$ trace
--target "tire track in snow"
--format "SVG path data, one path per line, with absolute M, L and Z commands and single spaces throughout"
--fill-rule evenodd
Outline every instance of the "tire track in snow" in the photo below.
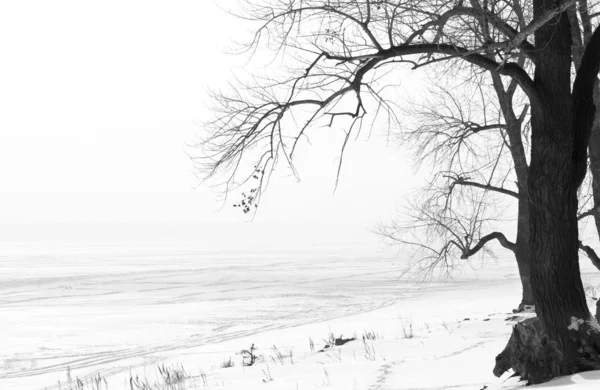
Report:
M 291 324 L 277 325 L 267 325 L 260 327 L 232 332 L 191 340 L 182 340 L 170 342 L 166 344 L 151 346 L 143 346 L 126 349 L 103 351 L 74 356 L 58 356 L 44 359 L 59 359 L 63 360 L 62 362 L 29 369 L 8 371 L 1 375 L 0 379 L 11 379 L 56 373 L 60 374 L 65 373 L 68 367 L 73 370 L 105 365 L 136 358 L 151 358 L 155 354 L 205 346 L 247 337 L 266 332 L 286 329 L 330 320 L 380 309 L 394 304 L 397 299 L 390 299 L 378 305 L 351 312 L 341 313 L 334 316 L 313 318 L 309 321 L 300 321 Z M 132 365 L 124 365 L 120 368 L 101 368 L 79 379 L 90 378 L 99 374 L 103 376 L 111 375 L 129 369 Z M 47 387 L 47 389 L 57 388 L 56 386 Z M 155 358 L 159 361 L 165 358 Z M 64 361 L 65 357 L 71 359 Z

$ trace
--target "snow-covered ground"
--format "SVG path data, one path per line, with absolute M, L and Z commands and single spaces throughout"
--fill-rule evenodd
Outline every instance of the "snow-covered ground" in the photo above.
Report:
M 191 377 L 185 385 L 192 388 L 256 389 L 476 389 L 510 389 L 522 386 L 512 377 L 495 378 L 492 373 L 495 357 L 504 347 L 516 318 L 509 312 L 518 304 L 520 289 L 511 261 L 487 267 L 479 275 L 447 282 L 423 283 L 399 280 L 399 265 L 390 256 L 373 256 L 356 251 L 314 250 L 295 251 L 205 252 L 191 248 L 65 247 L 50 249 L 4 245 L 0 265 L 0 390 L 49 389 L 67 388 L 67 369 L 73 381 L 101 374 L 110 389 L 130 389 L 129 376 L 160 382 L 156 365 L 182 366 Z M 600 374 L 587 372 L 538 387 L 598 388 Z M 261 359 L 253 367 L 243 367 L 240 351 L 254 344 Z M 357 340 L 321 351 L 330 333 L 347 338 L 356 336 Z M 591 272 L 583 277 L 587 285 L 600 286 L 600 279 Z M 222 368 L 223 361 L 231 359 L 235 367 Z M 366 332 L 374 336 L 363 342 L 362 338 Z

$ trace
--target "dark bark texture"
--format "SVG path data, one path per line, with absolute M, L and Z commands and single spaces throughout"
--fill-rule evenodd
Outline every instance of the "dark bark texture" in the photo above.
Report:
M 536 64 L 534 82 L 539 92 L 539 99 L 532 99 L 532 144 L 528 186 L 530 198 L 530 223 L 531 279 L 537 314 L 545 334 L 556 346 L 558 360 L 546 365 L 547 369 L 530 367 L 526 370 L 533 373 L 528 376 L 529 383 L 540 383 L 558 375 L 564 375 L 591 368 L 598 357 L 598 333 L 589 326 L 590 313 L 586 301 L 580 274 L 578 258 L 577 191 L 585 173 L 585 162 L 591 124 L 589 119 L 591 98 L 590 87 L 581 83 L 581 71 L 593 72 L 593 67 L 586 63 L 586 52 L 571 95 L 570 87 L 571 47 L 571 33 L 567 13 L 563 12 L 535 32 L 536 52 Z M 557 5 L 553 0 L 535 0 L 534 5 L 534 17 L 541 15 Z M 581 319 L 584 325 L 574 328 L 568 328 L 574 319 Z
M 572 146 L 574 142 L 571 113 L 570 82 L 571 50 L 570 26 L 565 13 L 536 31 L 535 40 L 541 43 L 536 51 L 536 65 L 534 81 L 540 92 L 541 100 L 532 102 L 532 145 L 529 181 L 531 238 L 530 247 L 532 258 L 531 280 L 537 312 L 545 331 L 565 353 L 559 372 L 552 375 L 564 375 L 576 371 L 574 360 L 576 348 L 570 340 L 567 328 L 571 317 L 589 318 L 578 262 L 577 193 L 573 178 L 575 171 Z M 546 0 L 537 0 L 534 4 L 534 14 L 541 15 L 555 4 Z M 535 384 L 545 380 L 544 376 L 529 379 Z
M 517 224 L 517 236 L 515 244 L 515 254 L 522 286 L 522 300 L 517 310 L 522 311 L 527 306 L 535 305 L 535 300 L 531 284 L 530 245 L 530 233 L 529 220 L 530 216 L 529 205 L 529 192 L 527 188 L 527 165 L 519 170 L 526 172 L 517 173 L 519 186 L 518 214 L 519 218 Z
M 523 310 L 526 305 L 535 305 L 535 301 L 531 284 L 530 259 L 530 228 L 529 224 L 530 212 L 529 207 L 528 172 L 529 168 L 527 163 L 520 133 L 522 127 L 514 125 L 514 129 L 509 125 L 507 131 L 511 145 L 511 151 L 515 165 L 515 170 L 518 181 L 519 190 L 517 232 L 515 254 L 522 286 L 522 299 L 520 304 L 518 310 Z
M 505 348 L 496 358 L 496 364 L 493 371 L 494 375 L 499 377 L 508 370 L 512 368 L 516 375 L 518 375 L 524 380 L 528 380 L 531 378 L 536 378 L 540 381 L 547 381 L 560 374 L 560 363 L 562 359 L 562 355 L 557 346 L 557 343 L 550 340 L 544 333 L 538 318 L 534 317 L 523 321 L 515 325 L 510 338 Z
M 515 253 L 516 258 L 521 282 L 522 286 L 522 296 L 521 301 L 516 311 L 519 312 L 525 310 L 526 306 L 535 306 L 535 301 L 531 284 L 530 268 L 529 261 L 529 257 L 528 253 L 522 253 L 518 249 Z M 529 248 L 518 248 L 524 251 Z

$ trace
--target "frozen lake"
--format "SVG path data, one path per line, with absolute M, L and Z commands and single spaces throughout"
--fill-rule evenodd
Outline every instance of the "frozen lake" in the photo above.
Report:
M 411 283 L 398 281 L 399 267 L 392 256 L 361 254 L 359 250 L 319 249 L 287 252 L 281 251 L 228 251 L 210 252 L 184 247 L 77 246 L 63 247 L 3 245 L 0 252 L 0 343 L 2 350 L 0 365 L 0 388 L 21 383 L 35 384 L 40 388 L 57 383 L 55 378 L 64 378 L 67 367 L 82 373 L 101 372 L 107 375 L 128 370 L 131 366 L 154 365 L 173 352 L 181 353 L 192 348 L 215 344 L 261 332 L 325 321 L 391 305 L 404 297 L 418 293 L 419 287 Z

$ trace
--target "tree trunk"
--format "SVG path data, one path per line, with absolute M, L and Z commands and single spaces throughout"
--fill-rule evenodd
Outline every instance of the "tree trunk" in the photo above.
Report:
M 530 219 L 529 204 L 529 196 L 527 191 L 523 197 L 520 191 L 519 199 L 517 231 L 516 247 L 515 254 L 522 286 L 522 299 L 517 311 L 523 311 L 526 306 L 531 306 L 535 305 L 535 301 L 531 284 L 530 259 L 529 243 L 530 238 L 529 217 Z M 527 185 L 525 180 L 524 186 Z
M 583 370 L 579 362 L 582 354 L 578 352 L 586 340 L 586 325 L 568 329 L 573 320 L 589 321 L 590 317 L 581 280 L 578 258 L 577 193 L 578 184 L 574 178 L 576 165 L 574 154 L 574 133 L 572 121 L 572 111 L 570 70 L 571 64 L 571 46 L 570 27 L 566 13 L 562 13 L 535 32 L 536 51 L 536 66 L 534 80 L 540 93 L 539 99 L 532 99 L 532 144 L 528 186 L 530 198 L 530 228 L 531 280 L 537 315 L 550 340 L 556 342 L 560 357 L 555 366 L 551 365 L 544 371 L 536 370 L 536 374 L 529 378 L 530 383 L 541 383 L 557 375 L 564 375 Z M 555 7 L 555 1 L 537 0 L 534 4 L 534 19 Z
M 525 310 L 527 306 L 534 306 L 535 302 L 534 298 L 533 291 L 531 284 L 530 272 L 529 259 L 528 255 L 519 255 L 517 251 L 515 254 L 519 271 L 519 274 L 522 286 L 522 298 L 520 303 L 516 312 L 520 312 Z
M 527 186 L 527 169 L 525 168 L 525 174 L 521 173 L 519 180 L 518 220 L 517 227 L 517 232 L 515 256 L 516 258 L 520 277 L 522 285 L 522 299 L 518 311 L 524 310 L 526 306 L 535 305 L 535 301 L 531 284 L 530 243 L 530 227 L 529 192 Z
M 546 156 L 545 165 L 539 168 L 532 162 L 530 189 L 532 206 L 530 219 L 532 231 L 530 248 L 532 257 L 531 280 L 537 315 L 550 339 L 556 341 L 563 356 L 561 364 L 560 374 L 565 375 L 576 371 L 575 366 L 576 352 L 579 347 L 570 337 L 568 328 L 573 318 L 588 320 L 590 316 L 586 303 L 583 287 L 581 280 L 577 252 L 577 223 L 576 219 L 577 203 L 576 193 L 567 184 L 571 177 L 560 173 L 560 167 L 569 164 L 570 154 L 566 154 L 556 146 L 546 144 L 544 148 Z M 548 158 L 549 155 L 555 156 L 564 158 Z M 536 378 L 544 381 L 550 378 Z M 530 378 L 537 384 L 537 379 Z
M 529 242 L 530 238 L 529 217 L 528 166 L 525 150 L 522 140 L 522 124 L 517 117 L 513 109 L 513 98 L 514 90 L 508 93 L 503 84 L 500 76 L 492 72 L 491 76 L 493 83 L 500 105 L 502 112 L 507 124 L 506 131 L 510 143 L 509 148 L 513 162 L 517 179 L 518 193 L 518 215 L 517 230 L 514 253 L 516 258 L 522 287 L 522 299 L 516 311 L 519 312 L 524 310 L 526 306 L 530 306 L 535 304 L 530 279 L 530 259 Z
M 600 124 L 598 118 L 600 114 L 599 103 L 600 103 L 600 99 L 596 98 L 595 99 L 597 109 L 596 114 L 596 120 L 591 132 L 589 148 L 590 170 L 592 177 L 593 206 L 596 211 L 593 215 L 596 228 L 600 237 L 600 212 L 598 212 L 600 205 Z M 598 87 L 596 87 L 595 94 L 595 98 L 598 93 Z
M 530 173 L 531 217 L 531 281 L 537 314 L 549 339 L 557 342 L 558 349 L 562 354 L 559 370 L 561 376 L 582 370 L 576 363 L 579 356 L 577 351 L 585 341 L 584 331 L 579 335 L 572 334 L 568 327 L 574 319 L 588 321 L 590 317 L 581 280 L 578 258 L 577 203 L 577 194 L 570 184 L 572 177 L 564 172 L 564 167 L 571 165 L 571 153 L 549 137 L 543 136 L 536 151 L 532 153 L 532 161 Z M 538 375 L 529 378 L 532 383 L 541 383 L 555 376 L 556 370 L 549 366 L 549 371 L 544 374 L 537 371 Z M 548 116 L 542 122 L 548 123 Z

